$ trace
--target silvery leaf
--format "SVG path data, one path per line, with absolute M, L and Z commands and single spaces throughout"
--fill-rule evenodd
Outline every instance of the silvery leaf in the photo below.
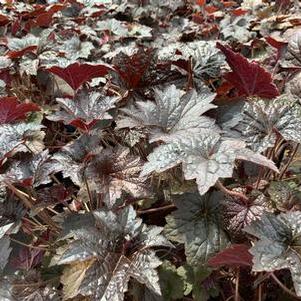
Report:
M 297 295 L 301 297 L 301 265 L 300 252 L 299 254 L 301 243 L 300 244 L 301 229 L 301 213 L 297 211 L 293 212 L 282 213 L 278 216 L 271 214 L 264 215 L 260 220 L 255 221 L 250 225 L 245 228 L 246 232 L 260 238 L 249 251 L 253 254 L 253 271 L 259 272 L 264 271 L 272 271 L 284 269 L 289 269 L 291 273 L 295 289 Z
M 204 88 L 201 94 L 199 94 L 194 90 L 191 91 L 185 94 L 182 90 L 177 89 L 174 84 L 164 89 L 163 90 L 155 89 L 155 103 L 150 101 L 144 102 L 137 102 L 135 107 L 121 110 L 127 115 L 118 122 L 119 127 L 130 127 L 139 126 L 148 127 L 151 134 L 151 140 L 153 141 L 166 139 L 170 136 L 172 137 L 183 136 L 204 130 L 209 130 L 216 129 L 214 126 L 214 120 L 200 115 L 217 106 L 211 103 L 216 95 Z

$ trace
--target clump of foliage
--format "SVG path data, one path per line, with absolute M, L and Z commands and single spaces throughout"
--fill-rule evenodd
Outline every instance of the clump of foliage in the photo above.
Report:
M 299 145 L 301 141 L 301 47 L 300 10 L 298 2 L 287 0 L 266 1 L 182 0 L 165 1 L 151 0 L 87 0 L 29 1 L 1 0 L 0 13 L 1 46 L 0 73 L 0 301 L 50 301 L 67 300 L 80 301 L 273 300 L 296 300 L 301 298 L 301 178 Z

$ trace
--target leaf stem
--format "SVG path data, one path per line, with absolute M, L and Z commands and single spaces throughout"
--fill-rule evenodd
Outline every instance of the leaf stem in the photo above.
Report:
M 224 186 L 220 180 L 219 179 L 216 183 L 216 185 L 220 190 L 226 194 L 227 194 L 233 197 L 239 198 L 247 202 L 248 202 L 249 199 L 248 198 L 246 195 L 240 192 L 234 191 L 229 189 Z
M 284 291 L 292 297 L 298 300 L 301 300 L 301 297 L 299 297 L 293 292 L 289 289 L 278 279 L 276 275 L 272 272 L 270 275 L 276 283 L 280 286 L 283 291 Z
M 280 172 L 279 176 L 278 177 L 278 178 L 280 181 L 286 172 L 290 164 L 292 163 L 293 159 L 297 152 L 300 144 L 298 143 L 297 143 L 293 150 L 293 151 L 288 161 L 281 171 Z
M 176 206 L 173 204 L 169 205 L 168 205 L 160 207 L 154 208 L 143 210 L 137 210 L 137 214 L 140 215 L 150 213 L 154 213 L 159 211 L 172 209 L 176 209 Z
M 238 267 L 236 274 L 235 289 L 235 296 L 234 300 L 236 301 L 240 301 L 239 290 L 240 273 L 240 269 Z
M 18 189 L 8 181 L 4 181 L 4 183 L 18 198 L 22 201 L 26 208 L 31 209 L 32 209 L 33 205 L 33 203 L 29 200 L 35 200 L 31 198 L 26 194 Z M 58 226 L 54 223 L 50 216 L 44 211 L 42 211 L 37 214 L 46 224 L 47 224 L 53 228 L 53 230 L 57 231 L 59 230 Z
M 35 246 L 29 245 L 25 243 L 10 237 L 10 240 L 16 243 L 26 247 L 40 250 L 47 251 L 49 250 L 49 248 L 40 246 Z

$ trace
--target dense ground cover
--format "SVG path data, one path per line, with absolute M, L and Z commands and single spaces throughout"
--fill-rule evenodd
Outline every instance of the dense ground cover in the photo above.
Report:
M 108 0 L 22 1 L 1 0 L 0 29 L 0 301 L 18 301 L 99 300 L 103 301 L 242 300 L 296 300 L 301 298 L 301 229 L 300 158 L 299 145 L 301 141 L 301 18 L 298 1 L 280 0 L 208 1 Z

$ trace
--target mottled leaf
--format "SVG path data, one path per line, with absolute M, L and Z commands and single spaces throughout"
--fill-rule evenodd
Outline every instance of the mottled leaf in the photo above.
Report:
M 271 101 L 258 100 L 253 102 L 246 102 L 242 110 L 242 114 L 241 119 L 234 129 L 239 132 L 242 137 L 250 148 L 257 152 L 261 152 L 265 150 L 269 147 L 273 147 L 277 138 L 277 134 L 281 134 L 283 138 L 289 141 L 293 141 L 298 143 L 301 142 L 301 117 L 299 105 L 291 101 L 287 100 L 287 96 L 284 96 Z
M 8 236 L 5 236 L 0 239 L 0 250 L 1 254 L 0 263 L 0 275 L 1 273 L 5 267 L 7 265 L 10 254 L 12 249 L 10 246 L 10 240 Z M 1 294 L 0 296 L 1 298 Z
M 86 296 L 91 296 L 93 300 L 113 301 L 123 301 L 130 277 L 134 278 L 139 282 L 146 285 L 150 289 L 160 295 L 159 278 L 155 269 L 162 263 L 149 248 L 155 246 L 171 244 L 161 235 L 163 228 L 158 227 L 148 230 L 147 226 L 141 224 L 141 220 L 136 218 L 135 210 L 130 206 L 121 210 L 116 214 L 111 211 L 105 210 L 100 210 L 93 212 L 95 224 L 86 227 L 80 224 L 78 228 L 72 229 L 70 233 L 74 238 L 57 256 L 52 263 L 59 264 L 73 264 L 66 267 L 62 280 L 65 285 L 64 292 L 68 295 L 64 298 L 77 296 L 79 294 Z
M 287 47 L 286 52 L 282 61 L 281 60 L 281 65 L 285 67 L 296 67 L 294 66 L 300 67 L 301 65 L 301 31 L 297 30 L 292 36 L 290 36 Z
M 181 43 L 177 42 L 161 48 L 158 53 L 158 59 L 166 61 L 176 61 L 183 60 L 192 62 L 192 69 L 195 77 L 202 78 L 205 76 L 216 77 L 220 74 L 220 68 L 225 62 L 225 60 L 221 53 L 215 47 L 214 43 L 210 41 L 196 41 L 188 43 Z
M 21 57 L 25 54 L 36 50 L 39 42 L 39 38 L 33 35 L 29 34 L 28 35 L 21 38 L 10 38 L 7 45 L 9 49 L 8 53 L 6 54 L 11 58 L 17 58 Z
M 216 107 L 211 103 L 216 95 L 204 88 L 204 89 L 200 95 L 194 90 L 191 91 L 185 94 L 182 90 L 177 89 L 173 84 L 163 90 L 155 89 L 155 103 L 150 101 L 144 102 L 137 102 L 136 107 L 132 107 L 128 109 L 121 109 L 127 116 L 118 122 L 119 127 L 126 127 L 143 126 L 149 128 L 152 135 L 151 138 L 153 141 L 161 139 L 170 139 L 169 135 L 173 137 L 183 136 L 204 130 L 211 130 L 214 124 L 214 120 L 200 115 L 204 114 L 207 111 Z
M 85 134 L 80 136 L 80 137 L 64 146 L 61 151 L 54 154 L 52 158 L 54 159 L 53 165 L 55 169 L 62 172 L 64 177 L 70 177 L 75 184 L 80 185 L 84 183 L 83 174 L 86 164 L 85 160 L 87 160 L 92 156 L 94 151 L 102 149 L 99 147 L 100 139 L 97 135 L 91 134 Z
M 36 187 L 42 184 L 48 184 L 52 180 L 48 177 L 57 171 L 56 167 L 52 163 L 48 150 L 45 150 L 39 154 L 33 155 L 29 155 L 24 157 L 22 161 L 13 161 L 12 163 L 6 171 L 4 175 L 0 175 L 0 179 L 2 177 L 12 182 L 23 183 L 23 184 L 32 185 Z
M 281 211 L 286 210 L 290 210 L 293 208 L 297 208 L 299 211 L 301 208 L 301 198 L 300 200 L 301 195 L 298 186 L 295 182 L 291 181 L 292 182 L 284 181 L 272 181 L 269 185 L 267 192 L 268 192 L 272 202 L 275 207 Z
M 34 123 L 30 123 L 18 122 L 20 123 L 8 124 L 1 124 L 0 127 L 0 158 L 2 158 L 21 144 L 29 138 L 35 133 L 39 131 L 42 127 L 40 124 Z
M 88 180 L 95 183 L 97 188 L 97 191 L 103 195 L 103 199 L 109 207 L 113 206 L 116 200 L 121 197 L 122 192 L 126 192 L 136 198 L 141 197 L 146 197 L 149 193 L 147 187 L 146 178 L 139 177 L 143 164 L 142 160 L 138 157 L 131 155 L 129 149 L 124 147 L 119 146 L 114 148 L 107 148 L 103 150 L 90 161 L 85 171 L 85 175 Z
M 288 212 L 286 213 L 282 213 L 278 216 L 271 214 L 264 215 L 260 220 L 255 221 L 250 225 L 245 228 L 246 232 L 253 235 L 259 239 L 250 250 L 250 252 L 253 256 L 253 271 L 259 272 L 264 271 L 272 271 L 284 269 L 289 269 L 291 273 L 295 289 L 297 295 L 301 297 L 301 265 L 300 254 L 299 254 L 301 245 L 300 240 L 301 230 L 301 217 L 300 212 Z
M 221 34 L 223 38 L 223 40 L 232 41 L 236 41 L 242 43 L 247 43 L 248 41 L 256 36 L 256 34 L 249 29 L 249 28 L 251 24 L 252 16 L 240 16 L 233 18 L 233 16 L 231 15 L 226 15 L 220 23 L 221 30 Z
M 223 211 L 223 219 L 226 227 L 229 232 L 234 236 L 240 237 L 242 234 L 242 229 L 253 221 L 260 218 L 264 213 L 272 210 L 269 206 L 267 198 L 262 194 L 256 196 L 250 196 L 248 201 L 235 197 L 226 196 L 222 203 Z M 234 191 L 244 193 L 245 193 L 245 190 L 241 188 L 237 188 L 232 190 Z
M 47 118 L 53 121 L 64 121 L 65 124 L 70 124 L 80 128 L 84 130 L 90 128 L 99 120 L 112 119 L 112 116 L 107 111 L 115 107 L 115 103 L 118 101 L 118 97 L 106 96 L 98 92 L 89 92 L 85 90 L 82 90 L 76 94 L 74 99 L 66 98 L 57 98 L 56 101 L 62 109 L 57 111 Z
M 228 140 L 222 141 L 218 134 L 207 133 L 194 137 L 184 136 L 179 139 L 173 139 L 172 142 L 158 147 L 148 156 L 148 161 L 144 166 L 141 175 L 147 175 L 155 171 L 162 172 L 182 163 L 182 166 L 185 178 L 188 180 L 196 179 L 199 191 L 201 195 L 205 194 L 211 186 L 215 185 L 216 181 L 220 178 L 232 177 L 235 159 L 240 159 L 254 161 L 251 150 L 248 151 L 249 155 L 246 157 L 244 153 L 245 145 L 242 141 L 236 140 Z M 262 160 L 257 163 L 274 169 L 276 172 L 277 169 L 272 162 L 261 155 L 257 154 L 256 158 Z

